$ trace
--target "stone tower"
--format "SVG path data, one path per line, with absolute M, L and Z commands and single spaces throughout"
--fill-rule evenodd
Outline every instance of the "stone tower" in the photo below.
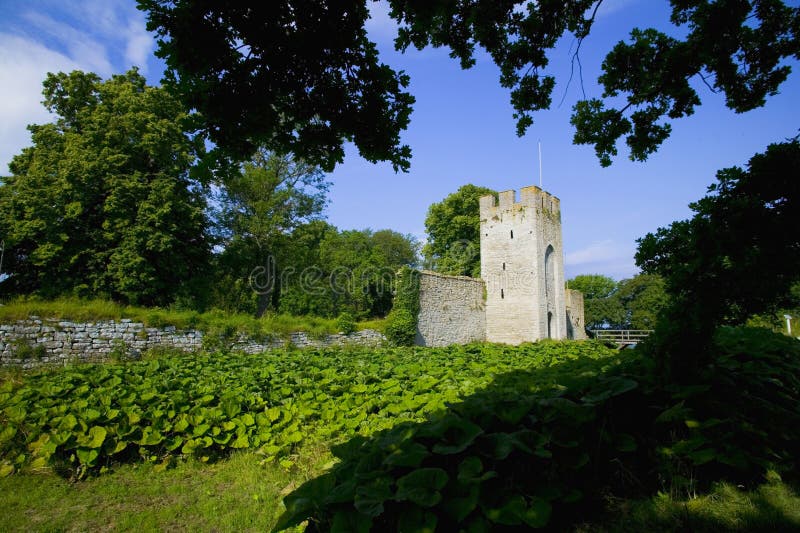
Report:
M 520 189 L 520 201 L 516 203 L 514 190 L 501 192 L 497 203 L 493 195 L 480 198 L 480 225 L 481 277 L 486 285 L 485 321 L 487 341 L 515 344 L 549 338 L 562 339 L 567 337 L 567 316 L 565 304 L 564 273 L 560 205 L 559 199 L 535 186 Z

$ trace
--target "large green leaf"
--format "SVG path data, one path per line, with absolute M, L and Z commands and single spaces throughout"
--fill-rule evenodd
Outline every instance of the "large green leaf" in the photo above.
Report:
M 332 533 L 367 533 L 371 531 L 373 519 L 370 517 L 355 511 L 342 510 L 334 514 L 330 531 Z M 275 531 L 279 530 L 276 525 Z
M 376 517 L 382 513 L 384 508 L 383 503 L 392 496 L 391 488 L 392 480 L 387 477 L 378 477 L 367 481 L 356 487 L 354 501 L 354 506 L 359 513 L 372 517 Z
M 76 455 L 82 464 L 90 467 L 95 465 L 97 460 L 99 456 L 99 450 L 92 448 L 78 448 L 76 451 Z
M 422 468 L 413 471 L 397 480 L 397 491 L 394 498 L 400 501 L 408 500 L 423 507 L 431 507 L 437 504 L 441 499 L 441 494 L 439 491 L 447 484 L 448 476 L 445 470 L 438 468 Z
M 336 481 L 333 474 L 328 473 L 306 482 L 293 492 L 284 498 L 283 502 L 286 508 L 285 512 L 278 520 L 274 530 L 279 531 L 298 524 L 307 519 L 313 511 L 321 508 L 327 496 L 335 486 Z
M 95 449 L 101 447 L 107 435 L 107 432 L 105 428 L 100 426 L 94 426 L 89 429 L 87 434 L 78 437 L 78 445 L 87 448 Z
M 424 437 L 432 437 L 438 439 L 432 448 L 433 453 L 448 455 L 459 453 L 466 449 L 483 431 L 481 427 L 463 418 L 453 414 L 449 414 L 423 428 L 418 431 L 419 436 Z
M 424 445 L 415 442 L 409 445 L 405 445 L 388 455 L 384 460 L 384 464 L 397 467 L 418 467 L 426 457 L 430 456 L 430 453 Z

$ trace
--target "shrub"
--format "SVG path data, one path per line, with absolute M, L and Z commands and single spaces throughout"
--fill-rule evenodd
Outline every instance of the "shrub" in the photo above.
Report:
M 14 358 L 15 357 L 22 360 L 32 360 L 30 359 L 41 360 L 46 354 L 46 350 L 43 344 L 39 343 L 30 343 L 23 339 L 16 339 L 12 341 Z
M 411 314 L 408 310 L 402 309 L 396 309 L 391 311 L 387 317 L 385 328 L 385 335 L 391 344 L 397 346 L 413 346 L 416 336 L 417 322 L 416 317 Z
M 348 335 L 356 331 L 356 322 L 352 314 L 346 312 L 339 315 L 336 322 L 336 326 L 339 331 L 344 334 Z

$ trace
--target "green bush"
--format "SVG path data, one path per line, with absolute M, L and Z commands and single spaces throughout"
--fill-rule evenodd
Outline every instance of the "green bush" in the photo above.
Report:
M 348 313 L 343 313 L 338 316 L 336 323 L 336 326 L 341 333 L 348 335 L 356 331 L 356 322 L 352 314 Z
M 46 354 L 46 350 L 43 344 L 39 343 L 30 343 L 24 339 L 16 339 L 11 341 L 13 354 L 15 358 L 23 360 L 32 360 L 30 359 L 41 360 Z
M 398 272 L 396 277 L 395 292 L 393 303 L 393 309 L 403 309 L 409 311 L 415 318 L 419 313 L 419 303 L 420 273 L 415 269 L 408 267 L 402 267 Z
M 417 322 L 416 317 L 411 314 L 408 310 L 402 309 L 396 309 L 391 311 L 387 317 L 385 328 L 385 334 L 389 342 L 395 346 L 413 346 L 416 336 Z

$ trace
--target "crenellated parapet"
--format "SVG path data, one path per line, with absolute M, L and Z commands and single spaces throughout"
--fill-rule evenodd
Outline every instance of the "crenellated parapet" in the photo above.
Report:
M 505 212 L 518 211 L 527 208 L 534 208 L 537 213 L 548 213 L 560 219 L 560 200 L 555 196 L 543 190 L 537 186 L 528 186 L 520 189 L 520 200 L 516 201 L 516 190 L 510 190 L 499 192 L 496 199 L 494 195 L 483 196 L 479 199 L 480 215 L 481 220 L 488 220 Z

